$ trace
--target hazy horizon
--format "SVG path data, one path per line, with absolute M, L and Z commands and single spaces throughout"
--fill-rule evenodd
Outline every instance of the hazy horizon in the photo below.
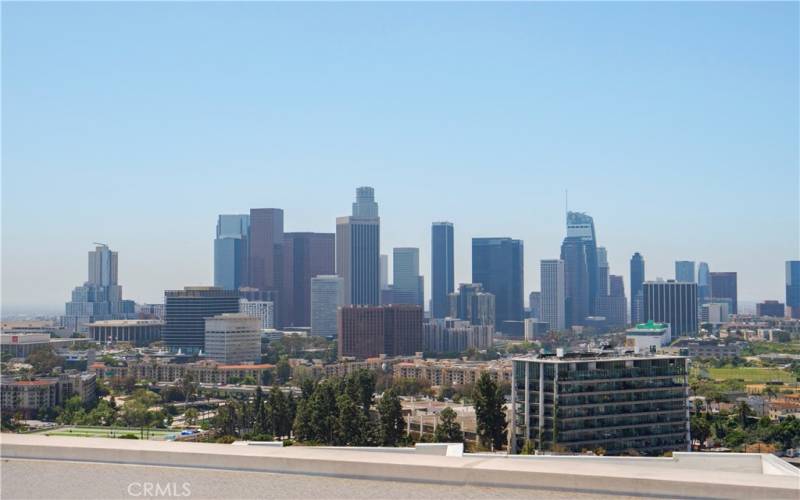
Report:
M 349 214 L 357 185 L 372 185 L 380 208 L 382 253 L 391 255 L 392 247 L 417 246 L 429 301 L 431 222 L 445 220 L 455 223 L 456 283 L 471 281 L 471 237 L 507 236 L 524 240 L 525 294 L 539 289 L 539 260 L 558 257 L 565 230 L 565 189 L 569 189 L 569 208 L 593 216 L 599 245 L 607 248 L 611 274 L 623 275 L 629 299 L 629 258 L 638 250 L 645 258 L 647 279 L 674 278 L 674 260 L 706 261 L 712 271 L 738 271 L 739 301 L 784 300 L 784 261 L 800 258 L 799 6 L 795 3 L 544 3 L 454 4 L 100 3 L 5 3 L 2 18 L 2 310 L 43 307 L 62 312 L 73 288 L 86 280 L 87 253 L 98 240 L 119 253 L 119 279 L 125 299 L 161 303 L 164 290 L 213 283 L 212 250 L 217 215 L 270 206 L 285 209 L 285 231 L 335 232 L 335 217 Z

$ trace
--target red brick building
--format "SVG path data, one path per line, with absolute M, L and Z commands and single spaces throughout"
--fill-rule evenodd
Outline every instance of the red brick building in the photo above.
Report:
M 388 356 L 411 355 L 423 350 L 422 331 L 423 311 L 419 305 L 401 305 L 371 306 L 345 306 L 338 311 L 338 357 L 353 357 L 363 359 L 384 354 Z

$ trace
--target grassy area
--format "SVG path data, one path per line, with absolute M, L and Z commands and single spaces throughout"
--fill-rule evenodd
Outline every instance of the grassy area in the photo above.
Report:
M 714 368 L 708 367 L 707 371 L 710 377 L 715 380 L 743 380 L 748 383 L 761 383 L 773 381 L 781 381 L 785 383 L 794 383 L 796 380 L 792 373 L 787 371 L 775 368 L 760 368 L 748 367 L 726 368 Z
M 72 426 L 55 429 L 44 430 L 37 433 L 49 436 L 97 437 L 116 438 L 123 435 L 132 434 L 139 438 L 158 440 L 164 440 L 179 433 L 173 430 L 164 430 L 144 429 L 143 431 L 138 428 L 103 427 L 101 426 L 94 427 L 84 426 Z

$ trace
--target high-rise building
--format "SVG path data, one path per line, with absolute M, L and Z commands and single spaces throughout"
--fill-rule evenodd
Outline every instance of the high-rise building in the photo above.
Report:
M 701 323 L 706 323 L 714 325 L 719 325 L 728 321 L 729 313 L 729 303 L 726 302 L 722 303 L 710 303 L 702 304 L 700 308 L 700 319 Z
M 261 331 L 259 319 L 242 313 L 224 313 L 211 317 L 205 318 L 205 357 L 224 364 L 240 364 L 261 362 Z
M 532 291 L 529 295 L 529 308 L 530 312 L 529 316 L 532 318 L 541 318 L 541 292 L 537 291 Z
M 363 359 L 385 354 L 389 356 L 412 355 L 423 350 L 422 331 L 423 312 L 421 306 L 401 304 L 403 305 L 370 306 L 348 305 L 338 309 L 338 326 L 339 336 L 337 341 L 339 357 L 354 357 Z
M 695 261 L 675 261 L 675 280 L 679 282 L 691 283 L 695 282 Z
M 392 303 L 401 304 L 416 304 L 424 307 L 424 285 L 423 278 L 419 273 L 419 248 L 401 247 L 393 249 L 393 266 Z
M 709 265 L 705 262 L 700 262 L 698 266 L 697 282 L 698 284 L 698 300 L 700 304 L 706 303 L 711 297 Z
M 470 283 L 459 285 L 458 293 L 449 294 L 451 307 L 448 316 L 451 317 L 469 321 L 472 325 L 490 325 L 494 326 L 496 322 L 496 307 L 494 295 L 483 291 L 481 284 Z
M 737 272 L 710 272 L 710 283 L 712 300 L 727 299 L 731 305 L 731 314 L 738 314 Z
M 88 280 L 82 285 L 74 288 L 71 295 L 71 300 L 65 304 L 65 315 L 61 317 L 61 325 L 68 330 L 83 333 L 88 333 L 88 325 L 93 322 L 106 320 L 131 319 L 136 317 L 134 301 L 122 300 L 122 288 L 118 283 L 118 254 L 104 244 L 97 244 L 96 248 L 88 253 Z
M 472 238 L 472 282 L 481 284 L 484 290 L 495 296 L 495 330 L 502 331 L 503 321 L 516 321 L 521 322 L 524 318 L 523 241 L 509 238 Z
M 242 298 L 239 303 L 239 312 L 258 319 L 261 329 L 270 329 L 274 328 L 274 306 L 273 302 L 267 301 L 252 301 Z
M 225 313 L 239 313 L 239 292 L 215 287 L 186 287 L 182 290 L 165 290 L 165 324 L 162 330 L 162 339 L 170 350 L 175 351 L 179 350 L 189 354 L 197 353 L 205 347 L 205 318 Z
M 282 290 L 283 306 L 283 326 L 306 327 L 311 325 L 311 278 L 320 275 L 330 275 L 335 273 L 335 233 L 326 233 L 297 232 L 284 234 L 284 248 L 283 252 L 284 266 L 284 284 Z
M 776 300 L 767 300 L 763 302 L 756 305 L 757 316 L 762 316 L 780 318 L 784 318 L 785 314 L 785 308 L 784 304 L 779 302 Z
M 585 318 L 595 313 L 596 297 L 600 294 L 598 260 L 597 241 L 594 223 L 592 217 L 584 213 L 574 212 L 567 212 L 567 234 L 563 244 L 561 258 L 565 263 L 565 276 L 567 304 L 567 326 L 584 324 Z M 575 247 L 579 244 L 583 245 L 583 252 L 578 251 Z
M 447 316 L 449 307 L 447 295 L 454 292 L 454 231 L 453 224 L 449 222 L 433 222 L 432 227 L 432 244 L 431 295 L 431 313 L 433 318 L 443 318 Z
M 541 309 L 541 314 L 539 318 L 543 321 L 548 323 L 550 330 L 559 331 L 566 329 L 565 296 L 565 286 L 564 261 L 556 259 L 551 260 L 542 260 L 540 265 Z
M 609 266 L 607 258 L 607 252 L 605 247 L 597 247 L 597 297 L 609 295 Z
M 630 260 L 630 282 L 631 304 L 631 322 L 634 324 L 642 323 L 642 289 L 645 278 L 645 263 L 644 259 L 640 253 L 636 251 Z
M 336 244 L 336 273 L 343 278 L 345 303 L 356 305 L 377 305 L 380 301 L 380 222 L 377 205 L 374 201 L 374 190 L 369 187 L 359 187 L 357 191 L 357 200 L 353 205 L 353 216 L 337 217 Z
M 223 289 L 236 290 L 247 282 L 248 278 L 247 272 L 248 254 L 249 214 L 225 214 L 218 216 L 214 246 L 214 285 Z
M 627 325 L 627 301 L 624 290 L 624 281 L 622 276 L 614 275 L 609 275 L 609 294 L 605 296 L 599 296 L 597 312 L 598 315 L 606 318 L 607 325 L 617 327 Z
M 521 357 L 512 359 L 512 385 L 510 418 L 511 453 L 515 453 L 528 441 L 539 451 L 567 450 L 573 452 L 600 447 L 609 455 L 619 455 L 631 450 L 658 455 L 668 451 L 686 451 L 690 450 L 689 415 L 686 396 L 688 389 L 688 359 L 681 356 L 600 354 L 594 357 L 585 353 L 568 353 L 562 356 L 542 355 Z
M 380 254 L 380 289 L 383 290 L 389 288 L 388 273 L 388 255 L 384 254 Z
M 283 251 L 284 229 L 284 215 L 282 209 L 268 208 L 250 209 L 249 263 L 248 268 L 249 277 L 248 286 L 263 290 L 269 290 L 280 291 L 283 284 Z M 276 310 L 281 310 L 280 306 L 276 305 Z
M 643 315 L 645 321 L 652 321 L 669 324 L 674 338 L 697 333 L 698 327 L 697 283 L 683 283 L 670 280 L 668 281 L 648 281 L 643 284 Z
M 791 260 L 786 262 L 785 267 L 786 297 L 786 305 L 789 309 L 789 315 L 791 318 L 800 319 L 800 260 Z
M 343 281 L 341 277 L 334 275 L 320 275 L 311 279 L 311 334 L 316 336 L 333 337 L 337 337 L 337 309 L 344 304 L 344 298 Z

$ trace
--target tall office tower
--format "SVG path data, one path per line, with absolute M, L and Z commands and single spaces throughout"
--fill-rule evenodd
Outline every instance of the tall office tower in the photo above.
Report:
M 70 330 L 88 334 L 89 329 L 87 325 L 96 321 L 119 319 L 132 319 L 136 317 L 134 301 L 122 300 L 122 288 L 118 283 L 118 254 L 104 244 L 97 244 L 95 250 L 88 253 L 88 280 L 82 285 L 74 288 L 71 295 L 71 300 L 65 304 L 65 315 L 60 318 L 61 326 Z
M 451 317 L 469 321 L 472 325 L 490 325 L 494 326 L 496 322 L 496 304 L 494 295 L 483 291 L 481 284 L 471 283 L 459 285 L 458 293 L 448 294 L 451 299 L 451 307 L 448 315 Z
M 624 290 L 624 281 L 622 276 L 614 275 L 609 275 L 609 295 L 598 297 L 598 307 L 597 314 L 606 318 L 606 321 L 609 326 L 623 326 L 627 324 L 627 301 Z
M 679 282 L 691 283 L 695 282 L 695 261 L 675 261 L 675 280 Z
M 670 324 L 673 338 L 696 333 L 698 328 L 697 283 L 683 283 L 670 280 L 656 282 L 648 281 L 643 284 L 643 320 Z
M 385 354 L 389 356 L 412 355 L 423 350 L 422 333 L 423 312 L 421 306 L 411 305 L 363 306 L 348 305 L 338 309 L 338 357 L 354 357 L 363 359 Z
M 380 258 L 380 289 L 383 290 L 389 288 L 388 273 L 388 255 L 382 253 L 379 258 Z
M 233 364 L 256 363 L 261 361 L 261 327 L 258 319 L 242 313 L 224 313 L 211 317 L 205 318 L 205 354 L 208 358 L 223 364 Z
M 556 259 L 551 260 L 542 260 L 540 265 L 541 311 L 540 320 L 548 323 L 549 330 L 554 331 L 560 331 L 566 329 L 566 315 L 565 308 L 566 298 L 564 261 Z
M 283 249 L 284 231 L 283 224 L 284 216 L 283 209 L 263 208 L 250 210 L 250 224 L 248 264 L 248 286 L 260 290 L 274 292 L 275 312 L 275 322 L 278 327 L 283 326 L 283 314 L 284 310 L 282 293 L 283 283 Z
M 710 279 L 710 273 L 708 264 L 705 262 L 700 262 L 698 266 L 697 282 L 698 284 L 698 300 L 700 304 L 706 303 L 711 298 Z
M 374 190 L 368 187 L 359 187 L 357 191 L 357 200 L 353 205 L 353 216 L 337 217 L 336 244 L 336 272 L 344 281 L 345 304 L 364 305 L 377 305 L 380 301 L 380 222 L 377 205 L 374 201 Z
M 586 292 L 570 293 L 570 275 L 575 273 L 571 270 L 572 263 L 561 257 L 565 262 L 565 271 L 567 295 L 568 301 L 571 295 L 581 298 L 586 294 L 587 298 L 586 313 L 577 324 L 582 324 L 585 317 L 594 314 L 596 298 L 600 293 L 600 288 L 598 284 L 598 257 L 595 228 L 592 217 L 584 213 L 574 212 L 567 212 L 567 239 L 576 239 L 583 243 L 584 247 L 586 281 L 581 286 L 586 288 Z M 570 314 L 568 311 L 567 315 L 569 323 Z
M 419 248 L 402 247 L 393 249 L 393 268 L 392 303 L 399 304 L 412 304 L 419 305 L 424 307 L 424 301 L 423 278 L 419 273 Z
M 605 247 L 597 247 L 597 296 L 605 296 L 609 295 L 609 265 L 607 259 L 607 252 Z
M 236 290 L 247 282 L 249 215 L 245 214 L 231 214 L 227 215 L 219 215 L 216 228 L 216 237 L 214 241 L 214 286 L 230 290 Z
M 226 290 L 216 287 L 184 287 L 184 290 L 165 290 L 165 324 L 162 330 L 162 339 L 171 351 L 180 350 L 185 353 L 194 354 L 203 349 L 205 344 L 205 318 L 225 313 L 239 313 L 239 291 Z
M 785 318 L 785 306 L 781 303 L 776 300 L 767 300 L 763 302 L 756 305 L 756 312 L 757 316 L 766 316 L 778 318 Z
M 311 279 L 311 335 L 333 338 L 337 336 L 337 309 L 344 304 L 344 298 L 343 281 L 341 277 L 334 275 L 320 275 Z
M 576 325 L 583 325 L 586 317 L 591 315 L 589 304 L 590 300 L 589 291 L 589 271 L 587 253 L 587 247 L 582 239 L 577 237 L 568 237 L 562 242 L 560 259 L 564 264 L 565 288 L 565 327 L 570 327 Z
M 497 331 L 502 331 L 501 325 L 506 321 L 523 321 L 524 314 L 523 241 L 509 238 L 472 238 L 472 282 L 481 284 L 483 289 L 495 296 L 495 327 Z
M 534 291 L 529 294 L 529 300 L 530 318 L 541 318 L 541 292 Z
M 645 261 L 640 253 L 636 251 L 630 260 L 630 281 L 631 303 L 631 323 L 635 324 L 642 323 L 642 289 L 645 278 Z
M 454 233 L 453 224 L 449 222 L 433 222 L 432 227 L 432 270 L 431 274 L 432 280 L 431 284 L 432 288 L 432 305 L 431 312 L 433 318 L 443 318 L 447 316 L 449 307 L 447 295 L 454 292 Z
M 320 233 L 298 232 L 284 234 L 284 247 L 283 251 L 284 269 L 283 274 L 284 280 L 281 297 L 284 309 L 282 314 L 284 326 L 306 327 L 311 325 L 311 278 L 320 275 L 330 275 L 335 273 L 335 233 Z
M 715 301 L 720 301 L 717 299 L 726 299 L 730 304 L 730 314 L 738 314 L 737 272 L 710 272 L 710 283 L 712 299 Z
M 786 305 L 789 309 L 789 315 L 791 318 L 800 319 L 800 260 L 791 260 L 786 262 L 785 267 L 786 297 Z
M 239 303 L 239 312 L 258 319 L 261 329 L 270 329 L 274 328 L 274 306 L 273 302 L 267 301 L 252 301 L 242 298 Z

